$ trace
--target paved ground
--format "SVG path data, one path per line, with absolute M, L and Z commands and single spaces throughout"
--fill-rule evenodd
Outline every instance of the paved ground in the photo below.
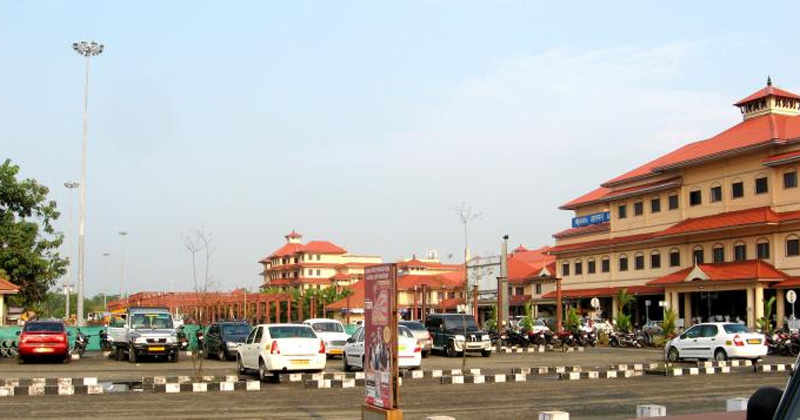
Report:
M 574 418 L 622 418 L 634 416 L 636 404 L 652 403 L 666 405 L 669 414 L 721 411 L 727 398 L 748 396 L 761 386 L 784 386 L 788 378 L 787 373 L 755 374 L 748 370 L 735 374 L 686 377 L 647 376 L 636 378 L 609 380 L 554 381 L 546 379 L 522 383 L 463 385 L 440 385 L 435 379 L 407 381 L 400 391 L 405 418 L 415 419 L 434 414 L 450 415 L 460 419 L 511 418 L 534 418 L 539 411 L 550 409 L 568 410 Z M 211 393 L 205 394 L 168 394 L 134 393 L 111 395 L 56 397 L 20 397 L 0 398 L 0 411 L 12 417 L 64 418 L 89 417 L 112 418 L 148 417 L 195 418 L 223 417 L 236 418 L 309 418 L 332 419 L 359 417 L 364 388 L 316 390 L 288 384 L 265 384 L 260 392 Z M 191 374 L 191 362 L 184 360 L 178 364 L 144 363 L 137 365 L 91 357 L 72 364 L 17 365 L 10 360 L 0 360 L 0 377 L 53 376 L 97 376 L 101 379 L 129 379 L 147 375 L 167 375 Z M 658 350 L 608 349 L 595 348 L 586 353 L 561 353 L 498 355 L 488 359 L 477 357 L 467 359 L 467 367 L 478 367 L 485 371 L 508 371 L 511 367 L 557 365 L 603 366 L 612 364 L 657 361 L 661 358 Z M 423 361 L 423 369 L 459 368 L 462 360 L 433 356 Z M 228 374 L 233 372 L 233 362 L 206 361 L 207 374 Z M 340 360 L 329 363 L 329 370 L 340 370 Z M 772 362 L 792 362 L 790 358 L 774 358 Z

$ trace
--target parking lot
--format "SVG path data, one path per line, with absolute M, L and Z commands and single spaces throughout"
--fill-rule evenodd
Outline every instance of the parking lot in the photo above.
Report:
M 407 418 L 421 418 L 433 414 L 444 414 L 460 418 L 508 417 L 513 418 L 530 417 L 543 410 L 558 409 L 569 411 L 574 418 L 615 418 L 634 416 L 636 405 L 650 403 L 666 405 L 670 414 L 723 411 L 727 398 L 748 396 L 761 386 L 783 386 L 788 378 L 787 372 L 754 373 L 752 369 L 740 369 L 728 374 L 670 377 L 651 375 L 622 379 L 560 380 L 546 375 L 536 380 L 516 383 L 442 385 L 438 378 L 407 380 L 401 388 L 401 405 Z M 17 396 L 0 398 L 0 406 L 6 412 L 13 412 L 15 417 L 197 417 L 215 417 L 358 418 L 364 388 L 338 389 L 307 389 L 301 383 L 264 384 L 258 392 L 234 392 L 161 394 L 148 392 L 98 395 L 50 396 Z M 84 359 L 67 364 L 18 364 L 12 359 L 0 359 L 0 376 L 20 378 L 33 377 L 96 377 L 101 381 L 134 381 L 146 376 L 169 376 L 192 375 L 192 359 L 186 356 L 178 363 L 145 362 L 134 364 L 106 359 L 101 353 L 89 352 Z M 628 363 L 645 363 L 662 361 L 660 349 L 627 349 L 593 348 L 582 352 L 555 352 L 494 355 L 490 358 L 467 357 L 467 368 L 478 368 L 483 373 L 510 373 L 512 368 L 551 366 L 581 366 L 585 369 Z M 422 370 L 462 368 L 462 360 L 433 355 L 423 361 Z M 204 375 L 235 375 L 235 362 L 204 360 Z M 341 359 L 328 360 L 327 372 L 342 372 Z M 764 363 L 792 363 L 788 357 L 768 357 Z

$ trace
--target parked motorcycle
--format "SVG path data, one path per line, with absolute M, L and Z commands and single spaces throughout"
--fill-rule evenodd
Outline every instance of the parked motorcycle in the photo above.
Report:
M 178 328 L 176 332 L 179 344 L 180 351 L 181 350 L 185 351 L 187 350 L 189 346 L 189 342 L 187 334 L 186 334 L 184 326 L 183 325 Z
M 204 330 L 202 326 L 196 331 L 196 334 L 198 350 L 201 351 L 204 349 Z
M 98 335 L 99 335 L 100 343 L 101 350 L 105 351 L 109 351 L 113 350 L 113 345 L 111 341 L 109 339 L 108 334 L 106 330 L 101 330 Z
M 74 346 L 72 350 L 73 354 L 77 354 L 82 357 L 88 345 L 88 337 L 79 330 L 81 329 L 76 329 L 76 337 L 74 342 Z
M 513 330 L 514 329 L 510 329 L 506 331 L 505 345 L 508 347 L 520 347 L 527 348 L 530 344 L 527 337 L 527 334 Z

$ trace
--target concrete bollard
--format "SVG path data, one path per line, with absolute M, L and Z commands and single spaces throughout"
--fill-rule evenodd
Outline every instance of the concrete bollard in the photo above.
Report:
M 436 415 L 438 416 L 430 416 L 426 417 L 426 420 L 457 420 L 453 417 L 449 416 L 440 416 Z
M 746 411 L 749 399 L 739 397 L 741 398 L 731 398 L 726 401 L 726 412 L 742 411 Z
M 569 413 L 562 411 L 544 411 L 539 413 L 538 420 L 569 420 Z
M 637 405 L 637 409 L 636 418 L 643 418 L 662 417 L 666 417 L 666 407 L 661 405 L 656 405 L 649 404 L 645 405 Z

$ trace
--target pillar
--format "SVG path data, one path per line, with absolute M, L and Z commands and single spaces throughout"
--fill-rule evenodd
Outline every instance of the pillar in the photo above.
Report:
M 671 301 L 672 301 L 674 306 L 670 307 L 675 310 L 676 317 L 680 312 L 680 306 L 679 308 L 680 302 L 679 293 L 677 292 L 671 292 L 672 296 Z
M 280 323 L 280 313 L 281 309 L 280 306 L 281 302 L 280 300 L 276 300 L 275 303 L 275 323 Z
M 271 302 L 269 301 L 268 300 L 265 304 L 265 319 L 266 317 L 265 323 L 271 323 Z
M 746 320 L 748 328 L 755 329 L 755 291 L 751 286 L 746 289 L 747 293 L 747 320 Z
M 291 323 L 292 321 L 292 317 L 291 319 L 292 312 L 291 308 L 292 304 L 292 300 L 291 298 L 287 298 L 286 303 L 287 301 L 287 323 Z
M 619 314 L 619 310 L 618 309 L 619 303 L 618 299 L 616 295 L 615 294 L 612 298 L 612 319 L 616 320 Z
M 756 322 L 764 316 L 764 310 L 765 306 L 764 297 L 764 288 L 763 284 L 757 284 L 755 287 L 755 298 L 754 302 L 755 314 L 755 318 Z
M 785 291 L 782 289 L 778 289 L 776 292 L 776 312 L 775 310 L 776 316 L 776 325 L 778 329 L 783 328 L 784 324 L 785 312 Z
M 691 296 L 691 292 L 687 292 L 683 294 L 684 296 L 684 328 L 689 328 L 692 324 L 692 313 Z
M 0 326 L 6 325 L 5 324 L 5 300 L 4 302 L 5 297 L 4 295 L 0 295 Z

